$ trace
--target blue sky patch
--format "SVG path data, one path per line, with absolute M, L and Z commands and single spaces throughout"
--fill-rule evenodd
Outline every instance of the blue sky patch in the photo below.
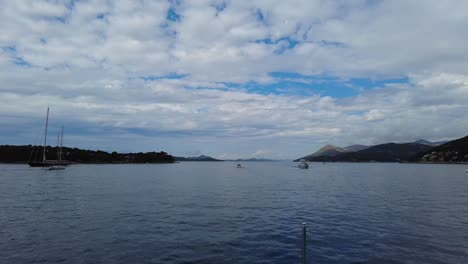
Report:
M 22 67 L 32 67 L 31 63 L 28 62 L 22 58 L 23 57 L 18 56 L 16 47 L 14 46 L 5 46 L 7 47 L 2 47 L 1 50 L 4 53 L 9 55 L 11 59 L 11 62 L 17 66 Z
M 296 95 L 309 96 L 313 95 L 328 96 L 336 98 L 341 98 L 354 96 L 365 90 L 369 90 L 375 88 L 382 87 L 388 84 L 401 83 L 408 83 L 409 81 L 407 77 L 391 79 L 379 79 L 359 78 L 345 79 L 334 76 L 324 75 L 303 75 L 298 73 L 288 72 L 273 72 L 269 75 L 275 79 L 274 82 L 266 84 L 252 81 L 245 83 L 232 83 L 226 82 L 222 83 L 229 89 L 239 89 L 243 88 L 253 93 L 266 94 L 277 94 Z
M 334 41 L 320 40 L 322 41 L 318 41 L 317 43 L 322 46 L 328 46 L 340 48 L 345 48 L 348 46 L 345 43 L 341 42 Z
M 265 17 L 261 9 L 257 9 L 255 12 L 256 19 L 260 22 L 263 23 L 265 23 Z
M 145 76 L 141 76 L 138 78 L 142 79 L 146 81 L 151 81 L 163 79 L 182 79 L 190 75 L 188 74 L 183 74 L 171 73 L 169 74 L 160 76 L 152 75 Z
M 15 55 L 16 53 L 16 47 L 14 46 L 6 46 L 1 48 L 2 52 L 6 53 L 10 55 Z
M 170 7 L 167 13 L 166 19 L 174 22 L 177 22 L 181 20 L 181 16 L 177 13 L 175 8 L 174 7 Z
M 281 54 L 287 50 L 295 48 L 298 44 L 300 42 L 289 37 L 284 37 L 274 40 L 270 39 L 272 38 L 259 39 L 255 40 L 255 43 L 263 43 L 269 45 L 275 45 L 281 42 L 285 43 L 287 45 L 284 45 L 275 50 L 275 54 Z
M 388 84 L 404 84 L 409 83 L 409 81 L 408 77 L 402 77 L 400 78 L 384 79 L 380 79 L 360 78 L 354 78 L 350 80 L 350 83 L 354 86 L 361 87 L 365 89 L 367 89 L 384 86 Z
M 109 15 L 109 13 L 100 13 L 96 15 L 96 19 L 101 20 L 105 20 Z
M 32 65 L 30 63 L 23 59 L 19 57 L 17 57 L 13 59 L 13 63 L 18 66 L 21 67 L 31 67 Z
M 227 2 L 224 1 L 219 4 L 214 4 L 213 6 L 216 10 L 216 15 L 217 15 L 223 11 L 227 6 Z

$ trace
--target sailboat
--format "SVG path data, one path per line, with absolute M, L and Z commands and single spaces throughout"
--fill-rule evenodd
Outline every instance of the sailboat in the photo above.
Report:
M 57 149 L 57 164 L 55 164 L 49 167 L 46 168 L 49 170 L 64 170 L 66 165 L 62 161 L 62 154 L 63 136 L 63 127 L 62 125 L 61 135 L 58 136 Z
M 34 167 L 50 167 L 55 166 L 55 167 L 59 166 L 62 167 L 70 165 L 70 162 L 62 159 L 63 153 L 62 155 L 63 135 L 63 126 L 62 129 L 62 133 L 60 138 L 59 136 L 59 143 L 58 147 L 57 160 L 47 160 L 46 156 L 47 138 L 48 128 L 49 112 L 49 108 L 47 108 L 46 122 L 45 129 L 43 145 L 42 154 L 42 160 L 37 161 L 37 160 L 28 162 L 29 166 Z

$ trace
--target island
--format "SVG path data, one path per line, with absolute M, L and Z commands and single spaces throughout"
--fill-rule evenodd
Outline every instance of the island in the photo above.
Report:
M 163 151 L 157 152 L 120 153 L 116 152 L 109 152 L 98 150 L 85 150 L 77 148 L 63 147 L 62 152 L 66 160 L 72 163 L 107 164 L 144 163 L 175 163 L 175 158 Z M 20 146 L 6 145 L 0 145 L 0 163 L 27 163 L 33 160 L 39 160 L 42 156 L 43 146 L 24 145 Z M 46 148 L 46 153 L 47 159 L 57 159 L 58 147 L 48 146 Z
M 175 160 L 178 161 L 212 161 L 216 162 L 223 161 L 223 160 L 216 159 L 212 157 L 204 155 L 201 155 L 197 157 L 175 157 Z

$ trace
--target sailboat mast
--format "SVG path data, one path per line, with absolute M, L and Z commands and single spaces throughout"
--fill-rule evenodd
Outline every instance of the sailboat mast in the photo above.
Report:
M 62 126 L 61 130 L 60 145 L 60 149 L 59 158 L 58 158 L 61 163 L 62 158 L 62 154 L 63 140 L 63 136 L 64 126 Z
M 46 122 L 44 138 L 43 155 L 43 160 L 45 163 L 46 159 L 46 152 L 47 136 L 48 126 L 49 110 L 49 106 L 47 109 Z
M 60 135 L 58 132 L 57 137 L 57 160 L 61 159 L 59 158 L 60 154 Z

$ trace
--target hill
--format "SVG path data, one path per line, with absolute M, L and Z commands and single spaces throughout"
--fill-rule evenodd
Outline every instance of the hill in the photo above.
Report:
M 423 153 L 418 154 L 411 158 L 411 161 L 420 162 L 468 162 L 468 136 L 448 142 Z
M 262 158 L 249 158 L 247 159 L 240 159 L 232 160 L 230 161 L 243 162 L 272 162 L 277 161 L 277 160 Z
M 325 145 L 325 146 L 321 148 L 317 151 L 311 154 L 295 160 L 296 162 L 302 159 L 309 160 L 310 160 L 317 157 L 330 157 L 338 155 L 349 151 L 345 149 L 331 145 Z
M 373 146 L 359 151 L 342 153 L 338 155 L 332 156 L 323 156 L 311 157 L 306 160 L 311 161 L 334 161 L 357 162 L 367 162 L 371 161 L 382 162 L 395 162 L 406 161 L 417 154 L 423 152 L 430 150 L 433 147 L 425 145 L 414 143 L 405 143 L 401 144 L 393 143 L 382 144 Z
M 347 152 L 349 151 L 343 148 L 331 145 L 327 145 L 323 147 L 319 149 L 319 150 L 309 156 L 317 157 L 315 156 L 334 156 L 343 153 Z
M 365 145 L 361 145 L 357 144 L 355 145 L 351 145 L 343 148 L 349 152 L 353 152 L 363 150 L 369 148 L 369 146 Z
M 176 161 L 222 161 L 224 160 L 220 160 L 210 157 L 211 156 L 201 155 L 197 157 L 175 157 Z
M 312 154 L 306 156 L 298 159 L 294 160 L 296 162 L 301 160 L 302 159 L 309 160 L 314 159 L 314 158 L 323 156 L 324 157 L 331 157 L 340 155 L 344 153 L 360 151 L 369 148 L 369 147 L 370 146 L 354 144 L 356 145 L 351 145 L 343 148 L 332 145 L 327 145 L 321 148 L 317 151 Z
M 121 153 L 113 152 L 111 153 L 103 151 L 84 150 L 76 148 L 63 147 L 64 158 L 73 163 L 172 163 L 175 161 L 173 156 L 170 155 L 165 152 L 127 153 Z M 1 145 L 0 148 L 0 162 L 7 163 L 26 163 L 31 160 L 36 160 L 42 157 L 42 146 L 25 145 L 21 146 Z M 46 146 L 46 155 L 48 159 L 57 159 L 57 147 Z
M 433 142 L 422 139 L 420 139 L 415 141 L 412 143 L 416 143 L 430 146 L 438 146 L 446 143 L 449 141 L 445 141 Z

